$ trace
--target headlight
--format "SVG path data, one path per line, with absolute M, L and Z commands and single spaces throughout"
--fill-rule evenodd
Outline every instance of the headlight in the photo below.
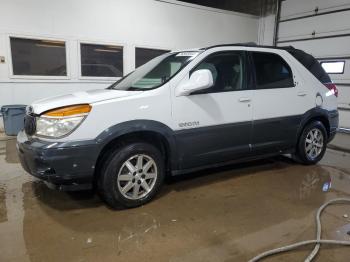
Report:
M 75 130 L 83 121 L 91 110 L 91 106 L 86 104 L 82 105 L 77 105 L 60 108 L 48 111 L 44 113 L 39 117 L 37 118 L 36 125 L 36 134 L 37 136 L 57 138 L 67 135 Z

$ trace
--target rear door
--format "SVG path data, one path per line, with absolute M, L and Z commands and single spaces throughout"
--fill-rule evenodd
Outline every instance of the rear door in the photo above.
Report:
M 173 98 L 173 119 L 177 127 L 176 136 L 180 166 L 181 170 L 214 164 L 245 156 L 250 153 L 250 146 L 252 114 L 251 99 L 252 91 L 247 89 L 246 53 L 243 51 L 223 51 L 210 54 L 205 59 L 192 69 L 183 81 L 187 81 L 191 73 L 200 69 L 207 69 L 211 71 L 214 81 L 214 86 L 188 96 L 178 96 Z
M 262 154 L 276 152 L 290 148 L 294 146 L 296 138 L 296 133 L 302 116 L 307 110 L 307 106 L 306 99 L 309 94 L 299 83 L 296 73 L 286 61 L 278 53 L 257 51 L 255 52 L 250 52 L 252 67 L 255 72 L 255 81 L 253 99 L 253 125 L 252 146 L 253 152 Z

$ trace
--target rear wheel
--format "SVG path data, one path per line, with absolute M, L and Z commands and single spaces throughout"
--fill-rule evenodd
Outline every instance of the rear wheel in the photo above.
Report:
M 326 129 L 323 124 L 319 121 L 314 121 L 307 125 L 304 129 L 300 137 L 297 147 L 297 153 L 295 158 L 304 164 L 309 164 L 307 165 L 315 164 L 320 161 L 323 157 L 325 153 L 327 144 L 327 133 Z
M 150 144 L 137 142 L 119 148 L 112 152 L 110 156 L 104 164 L 99 181 L 99 188 L 103 198 L 111 207 L 116 208 L 121 206 L 128 207 L 136 207 L 144 204 L 150 201 L 156 194 L 159 190 L 163 182 L 165 170 L 164 167 L 164 161 L 159 150 Z

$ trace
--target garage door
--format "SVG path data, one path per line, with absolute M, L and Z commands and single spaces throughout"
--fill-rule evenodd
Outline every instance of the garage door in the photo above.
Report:
M 285 0 L 280 3 L 280 8 L 278 16 L 276 43 L 279 46 L 287 46 L 291 45 L 314 55 L 322 64 L 330 74 L 333 82 L 337 84 L 339 91 L 339 98 L 340 126 L 344 129 L 350 131 L 350 0 Z

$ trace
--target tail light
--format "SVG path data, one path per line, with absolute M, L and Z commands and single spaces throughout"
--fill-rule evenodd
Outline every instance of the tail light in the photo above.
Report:
M 338 90 L 335 84 L 333 83 L 326 83 L 324 84 L 332 93 L 333 94 L 337 97 L 338 97 Z

